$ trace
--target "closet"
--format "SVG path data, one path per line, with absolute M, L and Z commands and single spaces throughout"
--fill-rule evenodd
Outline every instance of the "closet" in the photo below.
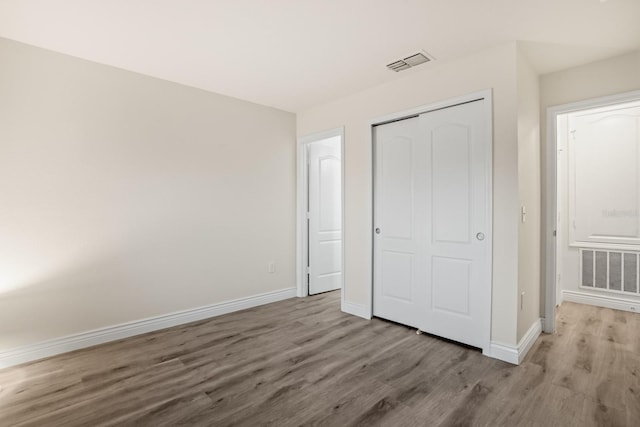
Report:
M 490 333 L 491 284 L 491 138 L 486 98 L 435 110 L 374 127 L 374 271 L 373 314 L 378 317 L 405 324 L 426 332 L 480 348 L 488 348 Z

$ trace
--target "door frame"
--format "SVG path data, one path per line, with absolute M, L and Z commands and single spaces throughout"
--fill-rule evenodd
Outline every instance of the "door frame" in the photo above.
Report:
M 543 329 L 544 333 L 555 333 L 555 320 L 557 300 L 556 295 L 556 280 L 557 274 L 556 267 L 557 257 L 556 238 L 555 234 L 557 227 L 557 119 L 559 115 L 588 109 L 608 106 L 631 101 L 640 100 L 640 90 L 616 94 L 548 107 L 546 114 L 546 169 L 545 173 L 546 179 L 546 210 L 545 214 L 546 224 L 544 228 L 543 245 L 546 250 L 545 265 L 545 303 Z
M 296 252 L 296 293 L 298 297 L 309 297 L 309 290 L 306 267 L 308 263 L 308 231 L 306 225 L 307 221 L 308 183 L 308 152 L 307 148 L 309 144 L 338 136 L 340 137 L 341 166 L 341 219 L 342 223 L 341 236 L 341 260 L 342 264 L 341 295 L 341 306 L 344 305 L 345 285 L 345 224 L 344 163 L 344 127 L 315 133 L 297 138 L 297 172 L 296 233 L 297 237 Z
M 371 318 L 373 311 L 374 279 L 374 245 L 375 213 L 374 196 L 376 184 L 375 177 L 376 173 L 375 164 L 376 156 L 374 127 L 395 121 L 410 118 L 425 113 L 475 101 L 484 100 L 484 118 L 486 125 L 486 136 L 489 142 L 485 159 L 485 164 L 489 172 L 485 183 L 487 197 L 486 226 L 486 240 L 488 247 L 487 270 L 489 274 L 489 281 L 484 303 L 485 311 L 481 317 L 485 324 L 483 340 L 483 351 L 486 355 L 490 351 L 491 345 L 492 301 L 493 277 L 493 110 L 492 89 L 487 89 L 433 103 L 422 105 L 406 110 L 381 116 L 368 121 L 370 145 L 372 154 L 370 204 L 372 213 L 369 246 L 369 252 L 371 256 L 370 285 L 368 289 L 367 308 Z

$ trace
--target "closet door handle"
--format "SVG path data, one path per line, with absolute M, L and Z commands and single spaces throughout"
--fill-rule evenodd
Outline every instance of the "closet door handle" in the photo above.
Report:
M 485 238 L 485 234 L 481 232 L 478 232 L 476 235 L 476 239 L 480 241 L 483 241 Z

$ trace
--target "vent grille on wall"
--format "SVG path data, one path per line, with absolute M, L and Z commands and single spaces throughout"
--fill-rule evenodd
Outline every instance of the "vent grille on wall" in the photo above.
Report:
M 396 72 L 397 72 L 428 62 L 433 59 L 424 52 L 419 52 L 402 59 L 398 60 L 391 63 L 387 65 L 388 68 Z
M 639 279 L 639 253 L 631 252 L 600 250 L 580 249 L 580 270 L 581 274 L 580 283 L 581 287 L 586 288 L 604 290 L 636 295 L 640 294 Z

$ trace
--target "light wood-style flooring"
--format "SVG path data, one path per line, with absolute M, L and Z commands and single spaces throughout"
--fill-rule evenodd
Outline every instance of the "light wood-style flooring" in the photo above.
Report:
M 0 426 L 184 426 L 287 426 L 310 425 L 339 426 L 640 426 L 640 315 L 568 303 L 559 308 L 557 335 L 542 335 L 522 365 L 516 366 L 482 356 L 478 351 L 426 335 L 416 335 L 415 330 L 378 319 L 369 321 L 341 313 L 339 292 L 301 299 L 293 299 L 115 342 L 0 371 Z

